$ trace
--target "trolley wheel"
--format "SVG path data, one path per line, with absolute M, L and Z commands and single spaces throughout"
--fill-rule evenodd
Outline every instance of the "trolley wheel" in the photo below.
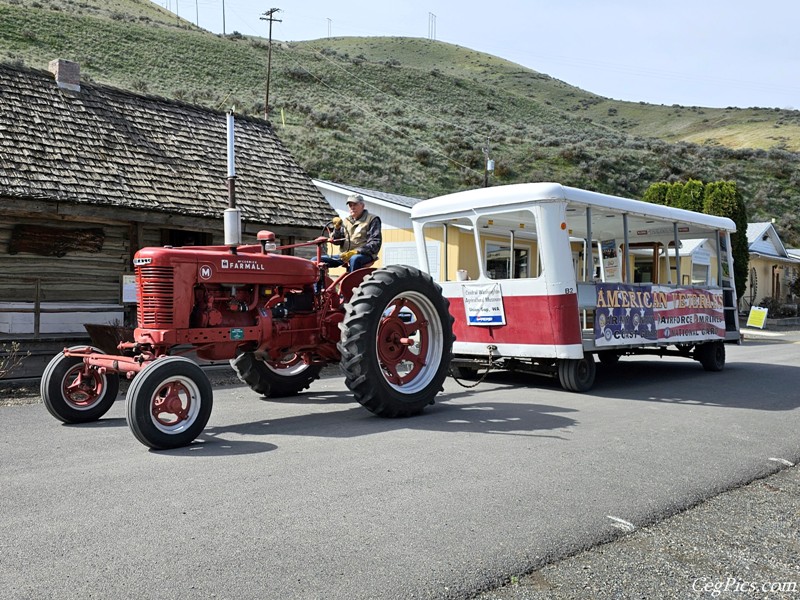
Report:
M 694 351 L 694 358 L 699 361 L 706 371 L 714 372 L 723 371 L 726 359 L 726 353 L 724 345 L 721 341 L 716 341 L 696 345 Z
M 594 382 L 596 373 L 596 364 L 591 354 L 586 354 L 583 359 L 569 359 L 559 360 L 558 365 L 558 375 L 560 383 L 565 390 L 575 392 L 584 392 L 589 390 L 592 386 Z

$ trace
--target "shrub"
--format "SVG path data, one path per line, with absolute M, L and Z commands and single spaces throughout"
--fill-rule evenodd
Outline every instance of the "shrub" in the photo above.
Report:
M 784 304 L 778 299 L 769 297 L 762 300 L 759 304 L 760 307 L 768 309 L 768 317 L 775 318 L 785 318 L 797 316 L 798 308 L 796 304 Z
M 800 277 L 795 277 L 795 278 L 788 287 L 791 294 L 795 296 L 800 296 Z
M 416 161 L 420 164 L 426 166 L 430 165 L 432 155 L 430 150 L 425 147 L 420 147 L 415 150 L 414 155 Z
M 346 115 L 337 109 L 330 113 L 323 111 L 320 112 L 314 111 L 309 115 L 310 122 L 317 127 L 325 129 L 337 129 L 341 131 L 348 131 L 349 127 Z
M 314 78 L 312 74 L 305 69 L 301 67 L 290 67 L 285 70 L 285 74 L 287 77 L 297 81 L 313 81 Z
M 14 341 L 9 344 L 0 344 L 0 379 L 4 378 L 20 365 L 25 358 L 30 355 L 29 351 L 22 355 L 20 353 L 20 342 Z

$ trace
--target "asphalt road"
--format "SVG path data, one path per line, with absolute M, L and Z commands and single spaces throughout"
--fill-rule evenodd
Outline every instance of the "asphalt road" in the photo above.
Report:
M 318 598 L 331 599 L 468 598 L 506 582 L 510 575 L 528 573 L 669 517 L 710 497 L 773 473 L 800 459 L 800 359 L 800 344 L 756 339 L 728 350 L 728 365 L 722 373 L 705 373 L 697 363 L 678 359 L 623 359 L 617 368 L 598 369 L 598 381 L 590 394 L 570 394 L 545 378 L 499 375 L 469 391 L 449 380 L 440 401 L 420 417 L 406 420 L 380 420 L 353 402 L 340 377 L 317 381 L 308 394 L 287 401 L 265 401 L 239 385 L 216 388 L 214 413 L 199 444 L 173 451 L 150 452 L 128 432 L 121 400 L 101 422 L 68 427 L 52 419 L 41 404 L 0 408 L 0 598 Z

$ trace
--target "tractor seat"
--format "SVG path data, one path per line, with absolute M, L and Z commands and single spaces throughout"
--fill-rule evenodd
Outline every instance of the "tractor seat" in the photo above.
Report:
M 370 268 L 374 264 L 375 260 L 373 260 L 366 263 L 359 267 L 359 271 L 361 269 Z M 345 267 L 348 272 L 350 272 L 349 265 L 349 264 Z

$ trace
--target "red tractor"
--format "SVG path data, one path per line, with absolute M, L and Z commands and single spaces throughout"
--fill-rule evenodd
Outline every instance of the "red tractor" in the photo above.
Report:
M 241 379 L 263 397 L 291 396 L 310 386 L 324 365 L 339 362 L 357 402 L 381 417 L 403 417 L 417 414 L 434 401 L 448 372 L 453 339 L 449 304 L 430 276 L 412 267 L 394 265 L 378 269 L 361 269 L 332 280 L 320 258 L 326 237 L 299 245 L 317 245 L 317 261 L 280 254 L 271 232 L 259 232 L 257 245 L 144 248 L 136 253 L 134 263 L 138 292 L 138 323 L 133 342 L 120 342 L 116 356 L 87 345 L 66 349 L 51 360 L 42 377 L 41 396 L 50 413 L 65 423 L 96 421 L 108 411 L 118 395 L 120 375 L 132 380 L 127 393 L 126 418 L 135 438 L 153 449 L 166 449 L 188 445 L 201 433 L 209 420 L 213 399 L 212 387 L 201 367 L 181 354 L 194 350 L 200 359 L 229 361 Z

